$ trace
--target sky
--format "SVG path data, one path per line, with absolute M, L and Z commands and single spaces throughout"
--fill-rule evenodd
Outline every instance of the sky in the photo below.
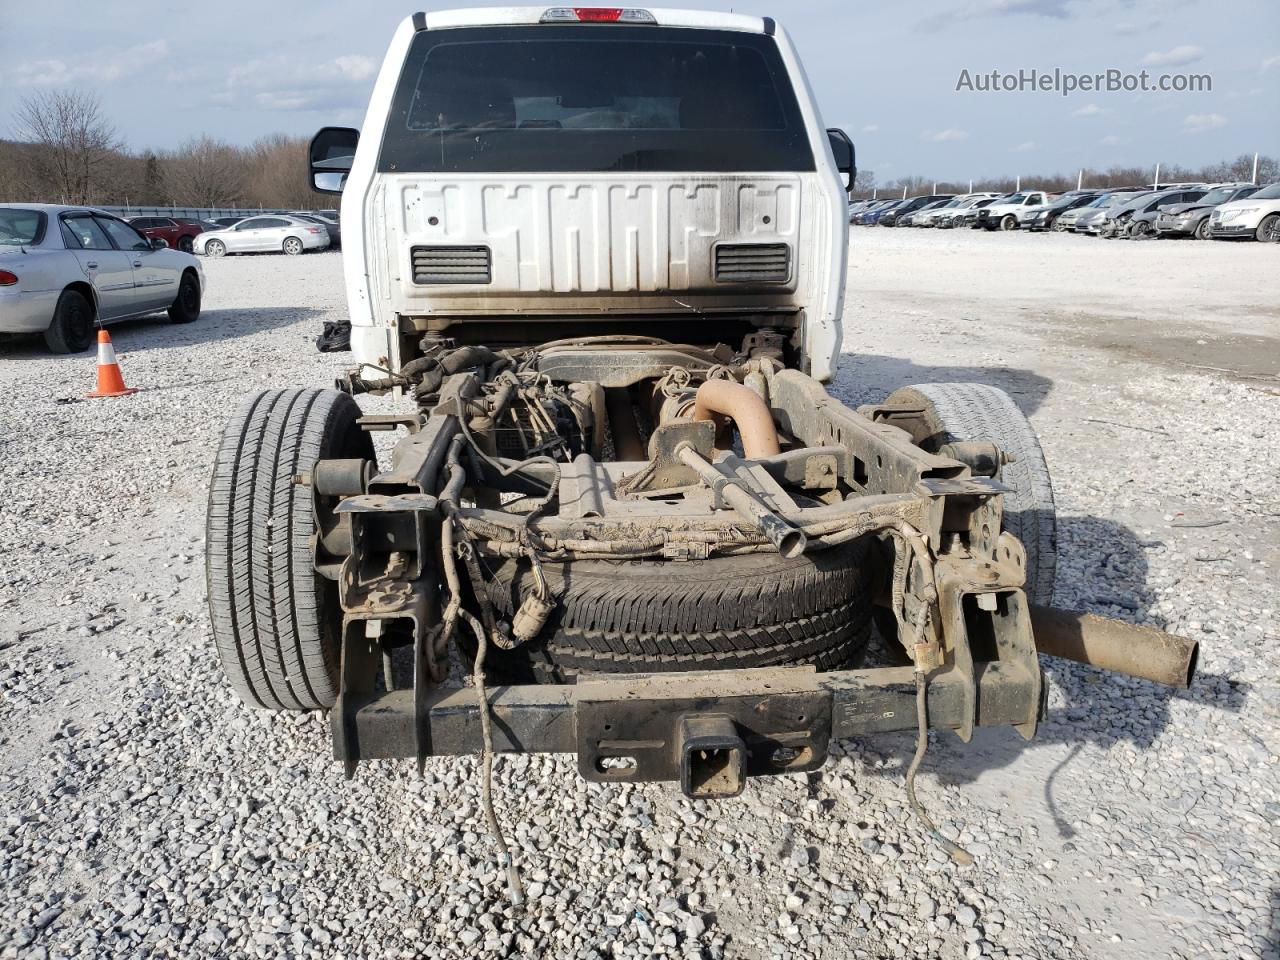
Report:
M 1082 167 L 1169 164 L 1196 166 L 1254 151 L 1280 156 L 1280 3 L 1275 0 L 908 0 L 792 0 L 781 2 L 694 0 L 680 5 L 772 16 L 788 30 L 798 48 L 828 126 L 842 126 L 857 144 L 859 168 L 873 170 L 881 182 L 907 175 L 957 179 L 1073 171 Z M 220 0 L 215 5 L 134 0 L 0 2 L 0 137 L 13 136 L 15 108 L 25 95 L 47 88 L 75 87 L 94 91 L 125 142 L 133 149 L 169 149 L 200 133 L 243 144 L 267 133 L 309 134 L 324 124 L 361 126 L 366 99 L 397 21 L 421 6 L 370 0 L 358 3 Z M 981 91 L 979 76 L 1032 70 L 1090 75 L 1111 70 L 1135 74 L 1209 74 L 1212 90 L 1195 92 Z

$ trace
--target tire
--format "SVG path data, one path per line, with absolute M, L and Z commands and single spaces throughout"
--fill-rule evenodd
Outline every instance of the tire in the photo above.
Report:
M 990 441 L 1015 459 L 1001 468 L 1000 479 L 1014 490 L 1004 495 L 1003 529 L 1018 538 L 1025 550 L 1027 562 L 1025 592 L 1032 604 L 1052 605 L 1057 551 L 1056 512 L 1048 468 L 1040 443 L 1029 421 L 1004 391 L 984 384 L 971 383 L 919 384 L 895 391 L 886 403 L 923 406 L 930 434 L 917 440 L 920 446 L 932 452 L 947 442 Z
M 80 353 L 85 351 L 94 340 L 94 309 L 85 297 L 75 290 L 64 290 L 57 301 L 52 321 L 44 334 L 46 345 L 51 352 L 59 354 Z
M 296 474 L 309 472 L 318 460 L 329 458 L 373 458 L 372 442 L 356 421 L 361 412 L 351 397 L 331 389 L 292 389 L 260 392 L 247 398 L 227 423 L 218 448 L 209 497 L 206 530 L 206 572 L 210 614 L 216 650 L 233 689 L 246 704 L 271 710 L 310 710 L 330 707 L 337 696 L 341 615 L 336 584 L 320 576 L 313 569 L 311 539 L 315 531 L 310 488 L 293 482 Z
M 1280 242 L 1280 214 L 1270 214 L 1261 221 L 1255 231 L 1255 239 L 1260 242 Z
M 180 281 L 179 290 L 174 302 L 168 309 L 168 314 L 170 321 L 176 324 L 184 324 L 193 322 L 198 319 L 201 311 L 201 291 L 199 281 L 195 274 L 190 272 L 184 272 Z
M 193 238 L 189 236 L 181 236 L 177 242 L 177 247 L 179 251 L 190 254 L 194 249 Z
M 205 245 L 205 254 L 210 257 L 215 258 L 220 258 L 226 255 L 227 252 L 225 244 L 219 240 L 209 240 Z
M 999 220 L 999 229 L 1002 231 L 1009 231 L 1016 230 L 1018 226 L 1017 220 L 1015 216 L 1011 214 L 1006 214 Z
M 1209 239 L 1210 218 L 1206 216 L 1199 221 L 1193 233 L 1194 238 L 1198 240 L 1205 240 Z
M 548 584 L 559 600 L 556 609 L 538 637 L 514 651 L 491 650 L 489 662 L 496 674 L 512 681 L 573 682 L 583 673 L 640 673 L 808 664 L 827 670 L 844 666 L 860 655 L 868 640 L 876 576 L 867 538 L 788 559 L 770 552 L 691 561 L 578 561 L 565 564 L 543 564 Z M 526 562 L 509 560 L 492 569 L 486 588 L 499 617 L 509 621 L 513 610 L 532 587 L 532 575 Z
M 287 237 L 283 242 L 282 248 L 284 253 L 291 256 L 297 256 L 303 253 L 304 249 L 301 240 L 295 237 Z
M 1150 231 L 1148 224 L 1144 221 L 1131 221 L 1126 232 L 1127 236 L 1132 239 L 1141 239 L 1146 237 Z

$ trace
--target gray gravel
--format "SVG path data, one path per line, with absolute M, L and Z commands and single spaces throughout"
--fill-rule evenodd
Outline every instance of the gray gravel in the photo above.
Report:
M 114 331 L 127 382 L 144 390 L 126 401 L 78 402 L 94 376 L 91 357 L 49 358 L 35 341 L 0 344 L 6 396 L 0 419 L 0 957 L 510 957 L 981 958 L 1277 957 L 1278 834 L 1280 471 L 1276 248 L 1183 242 L 1124 244 L 1074 238 L 857 230 L 845 362 L 832 391 L 858 403 L 906 383 L 975 378 L 1007 387 L 1031 414 L 1047 451 L 1063 518 L 1058 603 L 1187 632 L 1203 641 L 1200 682 L 1180 695 L 1069 664 L 1051 664 L 1050 718 L 1033 744 L 1008 731 L 980 731 L 970 746 L 936 735 L 919 789 L 945 832 L 979 856 L 975 868 L 955 869 L 905 814 L 901 778 L 912 741 L 906 735 L 846 745 L 820 774 L 753 782 L 737 801 L 693 805 L 668 786 L 598 786 L 580 781 L 569 758 L 504 758 L 496 765 L 497 803 L 516 847 L 531 905 L 513 916 L 479 812 L 474 761 L 432 761 L 420 780 L 410 762 L 364 764 L 351 784 L 328 758 L 325 720 L 257 714 L 234 701 L 213 656 L 204 604 L 201 525 L 213 446 L 225 414 L 244 392 L 268 385 L 327 383 L 345 360 L 315 353 L 310 339 L 344 308 L 337 254 L 210 261 L 206 315 L 192 328 L 136 321 Z

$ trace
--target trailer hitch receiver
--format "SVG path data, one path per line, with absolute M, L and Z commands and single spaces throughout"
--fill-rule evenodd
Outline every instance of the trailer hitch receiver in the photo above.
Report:
M 728 715 L 695 715 L 683 717 L 679 728 L 680 748 L 680 785 L 685 795 L 692 799 L 723 799 L 738 796 L 745 786 L 747 748 Z

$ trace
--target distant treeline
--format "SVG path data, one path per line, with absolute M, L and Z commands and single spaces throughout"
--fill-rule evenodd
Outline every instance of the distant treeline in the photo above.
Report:
M 900 196 L 905 188 L 908 195 L 933 192 L 936 183 L 937 193 L 969 193 L 970 180 L 949 181 L 921 176 L 902 177 L 882 183 L 877 181 L 872 171 L 859 171 L 854 196 L 859 198 Z M 1161 163 L 1159 174 L 1161 182 L 1249 182 L 1253 175 L 1253 154 L 1243 154 L 1236 158 L 1197 168 Z M 1081 180 L 1083 188 L 1119 187 L 1149 184 L 1155 180 L 1155 167 L 1114 166 L 1106 169 L 1085 168 Z M 1020 182 L 1023 188 L 1060 192 L 1076 189 L 1078 172 L 1021 175 Z M 972 180 L 973 191 L 1013 192 L 1020 180 L 1014 177 Z M 1261 155 L 1258 159 L 1258 182 L 1263 184 L 1280 180 L 1280 159 Z
M 261 138 L 247 146 L 238 146 L 206 136 L 191 139 L 174 150 L 133 152 L 120 141 L 112 124 L 103 116 L 99 101 L 92 94 L 72 90 L 38 93 L 24 100 L 12 120 L 14 140 L 0 140 L 0 202 L 42 202 L 106 205 L 309 209 L 316 206 L 332 206 L 332 198 L 311 190 L 306 167 L 307 138 L 277 134 Z

